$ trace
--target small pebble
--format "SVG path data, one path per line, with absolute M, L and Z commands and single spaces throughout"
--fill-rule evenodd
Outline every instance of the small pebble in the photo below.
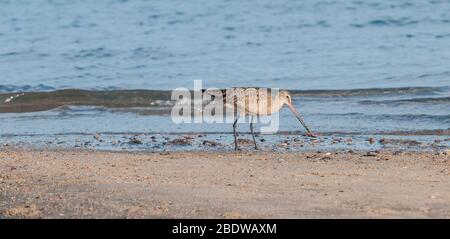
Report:
M 203 145 L 208 146 L 215 147 L 220 145 L 220 143 L 213 141 L 206 140 L 202 142 Z
M 129 144 L 142 144 L 142 141 L 136 138 L 131 138 L 129 142 Z
M 100 142 L 104 141 L 101 139 L 101 135 L 100 134 L 96 134 L 92 137 L 95 139 Z
M 367 152 L 364 156 L 369 156 L 370 157 L 377 156 L 377 152 L 371 151 Z

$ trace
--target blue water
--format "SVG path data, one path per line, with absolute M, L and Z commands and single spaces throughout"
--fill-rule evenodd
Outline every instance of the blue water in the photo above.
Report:
M 265 0 L 243 1 L 138 1 L 98 0 L 94 1 L 20 0 L 0 0 L 0 85 L 31 88 L 37 90 L 68 88 L 102 89 L 119 88 L 172 89 L 176 87 L 192 88 L 194 79 L 203 79 L 205 87 L 254 86 L 276 87 L 294 89 L 327 89 L 380 88 L 410 86 L 450 86 L 450 1 L 426 1 L 277 1 Z
M 333 132 L 364 135 L 398 131 L 449 130 L 450 124 L 450 0 L 407 1 L 321 1 L 309 0 L 301 1 L 239 0 L 219 1 L 200 0 L 196 1 L 88 0 L 69 1 L 57 0 L 0 0 L 0 137 L 0 142 L 17 141 L 35 135 L 45 135 L 43 142 L 55 135 L 83 135 L 98 132 L 116 135 L 131 133 L 158 134 L 196 132 L 229 132 L 231 125 L 172 125 L 168 114 L 142 113 L 149 109 L 110 110 L 88 106 L 66 107 L 47 110 L 43 112 L 8 113 L 2 111 L 7 104 L 6 99 L 19 93 L 45 92 L 71 88 L 106 91 L 131 89 L 170 90 L 179 87 L 193 88 L 193 80 L 203 80 L 203 87 L 257 86 L 290 89 L 297 92 L 294 97 L 295 104 L 313 131 L 329 135 Z M 288 111 L 282 111 L 280 131 L 301 130 Z M 433 132 L 426 140 L 432 142 L 437 131 Z M 30 104 L 41 103 L 30 100 Z M 44 93 L 42 102 L 46 101 Z

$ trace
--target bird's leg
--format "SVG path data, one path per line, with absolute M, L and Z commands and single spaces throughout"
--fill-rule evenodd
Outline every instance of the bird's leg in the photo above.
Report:
M 258 148 L 255 137 L 253 127 L 253 116 L 251 116 L 250 121 L 250 128 L 254 144 L 256 150 L 258 150 Z
M 235 120 L 233 124 L 234 141 L 235 147 L 235 151 L 239 150 L 237 142 L 237 133 L 236 131 L 237 123 L 239 116 L 237 116 L 236 115 Z

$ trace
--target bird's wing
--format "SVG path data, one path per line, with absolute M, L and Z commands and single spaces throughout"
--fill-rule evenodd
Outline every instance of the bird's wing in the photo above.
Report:
M 222 97 L 223 102 L 221 103 L 225 104 L 226 100 L 226 90 L 224 89 L 211 89 L 205 90 L 207 89 L 202 89 L 202 92 L 203 94 L 211 96 L 210 102 L 214 101 L 216 98 L 216 97 L 221 95 Z M 205 100 L 204 98 L 203 100 Z

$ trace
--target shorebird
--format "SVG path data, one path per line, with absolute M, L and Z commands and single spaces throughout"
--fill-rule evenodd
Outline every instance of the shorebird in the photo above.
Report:
M 300 115 L 293 105 L 291 94 L 285 90 L 274 90 L 270 88 L 258 88 L 237 87 L 233 88 L 230 88 L 218 90 L 203 90 L 203 93 L 210 94 L 214 100 L 217 96 L 221 96 L 225 107 L 233 110 L 235 119 L 233 125 L 233 129 L 235 150 L 239 150 L 237 139 L 237 123 L 240 116 L 250 115 L 250 129 L 252 136 L 255 149 L 258 149 L 253 128 L 253 118 L 260 116 L 270 115 L 281 110 L 284 105 L 287 105 L 293 114 L 307 131 L 307 135 L 313 137 L 313 133 L 309 129 Z M 273 91 L 275 95 L 271 95 Z

